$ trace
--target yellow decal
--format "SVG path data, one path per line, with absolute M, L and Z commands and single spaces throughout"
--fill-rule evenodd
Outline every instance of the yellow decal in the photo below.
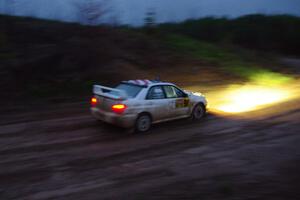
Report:
M 176 108 L 180 108 L 187 107 L 189 106 L 189 102 L 190 102 L 188 98 L 183 98 L 185 99 L 177 99 L 176 102 Z

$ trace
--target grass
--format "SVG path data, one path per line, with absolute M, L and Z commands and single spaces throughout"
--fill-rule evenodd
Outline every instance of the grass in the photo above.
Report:
M 218 65 L 224 70 L 235 75 L 257 84 L 270 85 L 277 85 L 286 83 L 292 80 L 292 77 L 275 72 L 265 68 L 258 63 L 249 60 L 249 58 L 245 58 L 245 52 L 239 53 L 233 50 L 210 43 L 193 39 L 186 36 L 171 34 L 166 36 L 165 40 L 167 45 L 177 52 L 181 54 L 186 54 L 194 58 Z M 252 60 L 256 60 L 257 58 L 253 56 Z
M 230 59 L 236 55 L 230 53 L 225 50 L 210 43 L 205 42 L 196 40 L 185 36 L 171 34 L 167 36 L 166 41 L 168 45 L 176 51 L 183 53 L 188 54 L 196 58 L 197 58 L 210 62 L 214 62 L 218 63 L 225 60 Z

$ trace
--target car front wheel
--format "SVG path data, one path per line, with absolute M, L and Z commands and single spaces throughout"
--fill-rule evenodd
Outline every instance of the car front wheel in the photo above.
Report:
M 206 112 L 204 105 L 200 104 L 197 104 L 194 108 L 192 114 L 192 118 L 193 120 L 197 120 L 201 119 L 205 116 Z
M 136 121 L 136 123 L 135 128 L 136 132 L 144 132 L 148 131 L 151 127 L 151 123 L 152 123 L 151 117 L 147 114 L 143 114 L 141 115 L 140 115 Z

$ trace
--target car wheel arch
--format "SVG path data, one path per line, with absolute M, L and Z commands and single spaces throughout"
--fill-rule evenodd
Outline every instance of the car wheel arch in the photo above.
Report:
M 204 107 L 205 109 L 205 104 L 202 102 L 197 102 L 193 105 L 192 110 L 198 105 L 200 105 Z
M 153 118 L 150 112 L 142 111 L 144 112 L 141 112 L 137 115 L 136 120 L 141 116 L 144 115 L 148 115 L 150 118 L 152 122 L 153 120 Z

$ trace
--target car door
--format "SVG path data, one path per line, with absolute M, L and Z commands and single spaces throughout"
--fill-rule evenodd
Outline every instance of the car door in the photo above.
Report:
M 175 86 L 167 85 L 163 87 L 166 95 L 166 98 L 170 100 L 172 105 L 172 109 L 169 112 L 169 117 L 172 118 L 177 118 L 188 115 L 189 111 L 190 100 L 189 99 L 187 95 L 182 91 L 176 87 Z
M 171 107 L 170 100 L 166 98 L 165 93 L 162 87 L 163 86 L 154 86 L 150 88 L 146 97 L 146 103 L 147 111 L 151 113 L 153 119 L 151 120 L 155 121 L 153 122 L 163 120 L 168 118 Z

